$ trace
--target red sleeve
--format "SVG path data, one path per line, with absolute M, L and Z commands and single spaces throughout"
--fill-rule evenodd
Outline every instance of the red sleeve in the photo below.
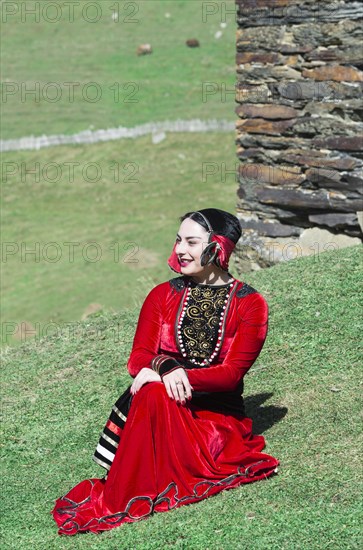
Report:
M 135 377 L 142 368 L 151 368 L 151 362 L 158 353 L 160 341 L 161 329 L 162 325 L 163 297 L 165 293 L 165 282 L 150 291 L 145 300 L 141 309 L 130 355 L 127 364 L 127 368 L 131 376 Z
M 267 335 L 268 319 L 268 304 L 260 293 L 255 293 L 240 299 L 243 300 L 242 306 L 237 314 L 239 317 L 239 324 L 230 347 L 222 364 L 203 368 L 186 370 L 190 382 L 194 390 L 199 391 L 232 391 L 236 389 L 238 384 L 257 358 L 262 348 Z

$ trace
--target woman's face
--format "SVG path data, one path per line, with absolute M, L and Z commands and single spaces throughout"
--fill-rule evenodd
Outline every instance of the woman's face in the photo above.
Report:
M 197 274 L 203 272 L 206 268 L 200 264 L 200 258 L 203 251 L 208 242 L 209 234 L 201 225 L 189 218 L 186 218 L 181 224 L 177 235 L 175 251 L 177 255 L 182 274 L 191 275 Z

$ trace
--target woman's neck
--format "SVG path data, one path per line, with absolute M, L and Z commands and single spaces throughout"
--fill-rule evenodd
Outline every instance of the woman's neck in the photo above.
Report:
M 191 279 L 198 284 L 221 285 L 226 284 L 234 280 L 233 276 L 228 272 L 221 270 L 214 270 L 210 271 L 202 272 L 191 276 Z

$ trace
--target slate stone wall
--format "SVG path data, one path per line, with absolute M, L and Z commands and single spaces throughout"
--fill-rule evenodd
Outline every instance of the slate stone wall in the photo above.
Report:
M 315 252 L 322 245 L 322 250 L 358 243 L 362 241 L 363 143 L 362 103 L 363 67 L 363 33 L 362 24 L 363 8 L 361 2 L 345 0 L 334 1 L 294 0 L 237 0 L 237 82 L 236 86 L 237 146 L 239 167 L 238 213 L 244 233 L 241 244 L 244 258 L 255 268 L 270 265 L 278 261 Z

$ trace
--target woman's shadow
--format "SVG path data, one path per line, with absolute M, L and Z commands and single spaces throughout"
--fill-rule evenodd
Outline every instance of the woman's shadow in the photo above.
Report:
M 248 396 L 244 398 L 245 412 L 247 417 L 253 418 L 253 432 L 257 434 L 261 434 L 270 429 L 273 425 L 281 420 L 286 415 L 288 411 L 287 407 L 279 407 L 272 405 L 261 406 L 262 404 L 273 396 L 273 393 L 264 393 Z

